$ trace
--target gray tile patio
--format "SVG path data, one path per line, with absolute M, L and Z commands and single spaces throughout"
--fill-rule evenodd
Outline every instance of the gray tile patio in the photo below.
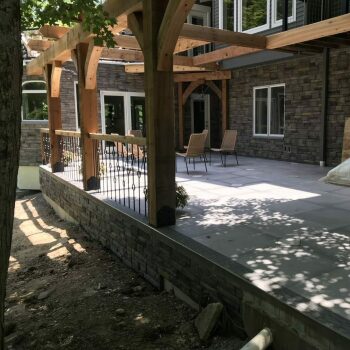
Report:
M 311 301 L 298 306 L 301 312 L 315 304 L 350 320 L 350 188 L 336 186 L 319 181 L 329 169 L 316 166 L 243 157 L 239 157 L 240 166 L 229 165 L 224 169 L 217 158 L 213 158 L 206 174 L 203 164 L 197 162 L 195 171 L 189 166 L 191 174 L 187 175 L 183 161 L 178 158 L 177 165 L 177 182 L 185 187 L 190 196 L 189 206 L 179 212 L 175 230 L 210 248 L 232 260 L 246 267 L 251 271 L 243 276 L 267 292 L 283 287 L 288 288 Z

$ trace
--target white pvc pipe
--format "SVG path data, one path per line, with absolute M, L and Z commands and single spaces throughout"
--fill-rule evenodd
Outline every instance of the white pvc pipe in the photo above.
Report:
M 272 344 L 273 338 L 271 330 L 269 328 L 265 328 L 260 332 L 243 347 L 242 346 L 241 350 L 265 350 L 268 346 Z

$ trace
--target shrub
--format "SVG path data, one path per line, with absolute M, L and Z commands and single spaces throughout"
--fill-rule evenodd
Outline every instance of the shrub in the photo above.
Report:
M 176 208 L 183 208 L 188 204 L 189 196 L 187 192 L 184 187 L 180 185 L 180 187 L 176 182 Z

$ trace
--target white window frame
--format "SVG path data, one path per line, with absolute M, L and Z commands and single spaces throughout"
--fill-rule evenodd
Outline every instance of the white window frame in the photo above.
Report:
M 78 81 L 74 81 L 73 83 L 74 89 L 74 93 L 75 109 L 76 125 L 76 130 L 79 131 L 80 131 L 78 119 L 79 118 L 78 111 L 78 106 L 77 91 Z
M 272 9 L 272 28 L 282 26 L 283 21 L 282 19 L 278 20 L 277 19 L 277 4 L 278 0 L 272 0 L 272 5 L 271 3 Z M 291 0 L 293 1 L 292 6 L 292 16 L 289 16 L 288 19 L 288 23 L 291 23 L 296 21 L 296 0 Z
M 23 88 L 26 84 L 31 83 L 44 83 L 46 86 L 46 82 L 42 80 L 30 80 L 22 82 L 22 96 L 23 94 L 23 93 L 30 94 L 39 94 L 43 93 L 47 94 L 47 89 L 43 90 L 28 90 Z M 23 109 L 23 104 L 21 107 L 21 116 L 22 122 L 27 123 L 47 123 L 48 121 L 48 119 L 41 120 L 25 119 L 24 120 Z
M 284 138 L 284 133 L 283 135 L 279 134 L 272 134 L 270 133 L 271 129 L 271 89 L 275 87 L 284 87 L 284 94 L 286 97 L 286 88 L 285 83 L 281 83 L 279 84 L 267 85 L 254 87 L 253 90 L 253 135 L 254 137 L 273 138 L 280 138 L 278 139 Z M 260 90 L 258 89 L 266 89 L 268 90 L 267 101 L 267 134 L 259 134 L 255 133 L 256 128 L 256 90 Z M 284 101 L 284 132 L 285 130 L 285 99 Z
M 211 27 L 211 9 L 210 7 L 201 5 L 195 4 L 192 8 L 187 17 L 187 22 L 191 24 L 190 20 L 192 16 L 195 16 L 203 18 L 203 26 Z
M 266 30 L 270 29 L 270 16 L 271 18 L 270 11 L 270 0 L 266 0 L 266 10 L 267 12 L 266 17 L 267 21 L 266 24 L 244 31 L 244 34 L 245 33 L 252 34 L 260 32 Z M 237 0 L 234 2 L 235 6 L 235 12 L 237 12 L 237 24 L 234 25 L 236 30 L 243 33 L 242 28 L 242 11 L 243 13 L 242 6 L 242 1 L 244 0 Z
M 131 97 L 145 97 L 145 93 L 143 92 L 132 92 L 118 91 L 114 91 L 102 90 L 100 93 L 101 118 L 101 127 L 102 133 L 106 132 L 105 118 L 104 97 L 107 96 L 122 96 L 124 99 L 124 118 L 125 128 L 124 135 L 126 135 L 128 131 L 132 129 L 131 106 Z
M 219 14 L 219 29 L 224 29 L 224 5 L 223 1 L 225 0 L 219 0 L 218 8 Z M 227 30 L 233 31 L 237 31 L 237 0 L 233 0 L 234 10 L 234 15 L 233 28 L 227 28 Z

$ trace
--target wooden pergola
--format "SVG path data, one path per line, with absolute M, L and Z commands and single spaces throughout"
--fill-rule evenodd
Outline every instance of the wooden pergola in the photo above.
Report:
M 324 48 L 342 47 L 350 45 L 350 39 L 347 35 L 350 30 L 350 14 L 345 15 L 268 36 L 248 34 L 188 24 L 184 24 L 188 14 L 196 0 L 107 0 L 104 4 L 104 9 L 109 15 L 117 18 L 117 25 L 112 28 L 117 48 L 109 49 L 94 45 L 94 36 L 89 32 L 84 31 L 80 23 L 70 28 L 44 26 L 41 30 L 44 40 L 32 40 L 29 44 L 31 48 L 43 52 L 27 65 L 27 75 L 45 75 L 48 89 L 49 124 L 51 148 L 51 164 L 53 172 L 61 171 L 58 138 L 55 131 L 62 128 L 61 116 L 60 81 L 63 63 L 71 59 L 74 63 L 78 72 L 81 134 L 83 150 L 83 181 L 85 190 L 95 189 L 96 185 L 96 161 L 93 156 L 95 144 L 88 134 L 98 132 L 98 111 L 96 93 L 96 74 L 100 58 L 134 63 L 126 66 L 126 71 L 135 73 L 144 72 L 145 80 L 148 167 L 149 182 L 148 187 L 149 219 L 150 225 L 159 226 L 175 224 L 175 196 L 174 107 L 174 82 L 178 83 L 179 105 L 183 106 L 188 96 L 201 84 L 207 84 L 222 101 L 222 128 L 226 129 L 227 117 L 227 79 L 231 79 L 231 72 L 221 71 L 218 63 L 224 60 L 266 50 L 278 50 L 295 53 L 311 54 L 322 52 Z M 181 52 L 211 43 L 227 45 L 225 47 L 193 57 L 180 55 Z M 179 107 L 179 127 L 183 129 L 183 110 Z M 222 90 L 218 88 L 213 80 L 222 80 Z M 122 33 L 127 27 L 134 35 L 126 35 Z M 189 86 L 183 91 L 183 82 L 190 82 Z M 180 145 L 183 145 L 183 134 L 180 130 Z

